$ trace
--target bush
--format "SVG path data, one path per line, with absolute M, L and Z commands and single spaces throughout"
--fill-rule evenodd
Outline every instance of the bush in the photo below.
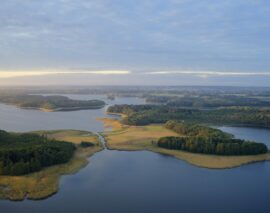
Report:
M 80 146 L 84 148 L 88 147 L 92 147 L 96 145 L 95 144 L 91 142 L 87 142 L 83 141 L 80 143 Z

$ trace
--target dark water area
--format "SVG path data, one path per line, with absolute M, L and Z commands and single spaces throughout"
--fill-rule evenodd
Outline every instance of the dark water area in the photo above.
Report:
M 221 213 L 225 212 L 236 213 L 266 213 L 270 212 L 269 200 L 270 196 L 270 162 L 264 162 L 247 165 L 232 169 L 219 170 L 200 168 L 191 165 L 183 161 L 170 157 L 146 151 L 129 152 L 125 151 L 112 151 L 106 149 L 90 157 L 90 164 L 76 174 L 62 177 L 59 192 L 48 199 L 37 201 L 28 200 L 20 202 L 0 201 L 0 211 L 4 213 L 21 213 L 36 212 L 41 213 L 78 212 L 83 213 L 96 212 L 100 213 L 115 212 L 119 213 L 134 212 L 160 212 Z M 0 104 L 0 128 L 16 131 L 26 131 L 38 129 L 72 128 L 99 131 L 103 129 L 102 125 L 95 121 L 95 116 L 104 116 L 105 109 L 97 110 L 88 110 L 73 112 L 65 112 L 47 113 L 31 110 L 23 110 Z M 256 141 L 265 142 L 270 138 L 270 130 L 265 129 L 263 133 L 257 129 L 249 128 L 226 127 L 225 131 L 235 134 L 237 138 L 251 139 Z M 35 123 L 40 119 L 40 123 Z

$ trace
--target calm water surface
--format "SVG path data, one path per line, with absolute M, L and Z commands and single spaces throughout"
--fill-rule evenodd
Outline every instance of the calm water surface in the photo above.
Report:
M 21 109 L 11 105 L 0 104 L 0 129 L 11 131 L 23 132 L 25 131 L 42 130 L 65 129 L 73 129 L 93 131 L 94 132 L 103 131 L 103 126 L 102 122 L 97 122 L 95 118 L 104 116 L 113 117 L 105 114 L 107 106 L 114 104 L 143 104 L 145 100 L 137 98 L 117 98 L 113 101 L 107 100 L 106 96 L 100 95 L 64 95 L 74 99 L 82 100 L 93 99 L 101 99 L 105 101 L 108 105 L 101 109 L 95 110 L 67 111 L 69 112 L 43 112 L 39 110 L 29 110 Z
M 268 147 L 269 150 L 270 148 L 270 133 L 269 135 L 270 130 L 265 128 L 255 128 L 237 127 L 229 127 L 225 126 L 218 128 L 221 130 L 232 134 L 235 135 L 236 138 L 240 138 L 242 139 L 255 141 L 265 143 Z
M 91 157 L 89 165 L 76 174 L 62 177 L 60 185 L 60 191 L 55 195 L 45 200 L 39 201 L 26 201 L 20 202 L 0 201 L 0 211 L 4 213 L 48 212 L 52 213 L 57 212 L 126 212 L 184 212 L 219 213 L 225 212 L 266 213 L 270 212 L 269 198 L 270 194 L 270 162 L 252 164 L 233 169 L 219 170 L 212 170 L 195 167 L 183 161 L 166 156 L 145 151 L 132 152 L 104 150 Z M 30 110 L 22 110 L 8 106 L 0 105 L 0 128 L 8 130 L 23 131 L 42 129 L 68 128 L 98 131 L 102 130 L 102 125 L 95 121 L 95 116 L 104 116 L 104 110 L 89 110 L 74 112 L 66 112 L 46 113 Z M 270 137 L 270 130 L 261 131 L 257 129 L 247 128 L 222 127 L 224 131 L 233 133 L 238 137 L 267 142 Z M 143 100 L 125 99 L 121 103 L 132 101 L 136 104 Z M 85 98 L 85 96 L 76 96 L 75 98 Z

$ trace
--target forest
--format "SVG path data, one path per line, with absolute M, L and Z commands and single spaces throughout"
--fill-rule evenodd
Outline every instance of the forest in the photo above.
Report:
M 50 139 L 43 135 L 39 135 L 30 133 L 23 133 L 21 134 L 9 133 L 0 129 L 0 175 L 12 175 L 10 176 L 22 175 L 41 170 L 42 168 L 54 165 L 68 162 L 72 157 L 76 148 L 74 144 L 67 142 Z
M 202 125 L 192 123 L 180 122 L 179 122 L 171 120 L 169 121 L 167 121 L 164 125 L 166 128 L 172 130 L 180 135 L 191 137 L 209 137 L 213 138 L 230 139 L 234 136 L 232 135 L 224 132 L 218 129 L 213 128 Z
M 266 145 L 262 143 L 257 143 L 255 142 L 242 140 L 233 138 L 233 136 L 216 129 L 208 127 L 195 124 L 188 124 L 183 122 L 179 123 L 174 121 L 168 121 L 165 125 L 165 127 L 174 131 L 183 136 L 184 137 L 163 137 L 158 140 L 157 145 L 160 147 L 168 149 L 182 150 L 195 153 L 211 154 L 222 155 L 253 155 L 266 153 L 268 150 Z
M 50 110 L 59 109 L 63 110 L 67 109 L 78 108 L 84 108 L 95 109 L 104 107 L 105 103 L 104 101 L 98 100 L 73 100 L 67 97 L 63 96 L 55 95 L 51 96 L 33 95 L 0 95 L 0 102 L 2 102 L 8 104 L 13 104 L 23 108 L 41 108 Z
M 267 99 L 261 99 L 253 97 L 249 97 L 237 95 L 221 94 L 218 95 L 214 94 L 204 94 L 199 96 L 195 95 L 183 95 L 182 97 L 161 95 L 160 96 L 150 95 L 146 97 L 146 101 L 149 103 L 154 103 L 166 105 L 171 107 L 200 108 L 206 108 L 229 107 L 270 107 L 270 101 Z
M 220 125 L 252 126 L 253 127 L 270 127 L 270 109 L 261 108 L 245 107 L 228 107 L 209 110 L 195 109 L 185 109 L 176 107 L 172 107 L 160 105 L 115 105 L 108 108 L 108 113 L 122 113 L 127 115 L 127 117 L 123 119 L 123 123 L 131 125 L 145 125 L 153 123 L 165 123 L 170 120 L 185 121 L 190 122 Z

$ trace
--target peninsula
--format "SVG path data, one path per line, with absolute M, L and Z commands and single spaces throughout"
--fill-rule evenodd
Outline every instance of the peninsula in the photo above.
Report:
M 106 129 L 108 129 L 103 133 L 108 149 L 119 150 L 137 151 L 138 150 L 146 150 L 175 157 L 182 160 L 199 167 L 203 167 L 213 169 L 221 169 L 237 167 L 246 164 L 257 162 L 270 160 L 270 154 L 264 144 L 241 140 L 234 139 L 233 136 L 218 130 L 198 125 L 193 126 L 185 125 L 183 129 L 190 127 L 189 131 L 181 132 L 179 126 L 172 122 L 165 124 L 151 124 L 142 126 L 126 125 L 115 119 L 103 118 L 102 120 Z M 123 119 L 127 119 L 126 115 Z

